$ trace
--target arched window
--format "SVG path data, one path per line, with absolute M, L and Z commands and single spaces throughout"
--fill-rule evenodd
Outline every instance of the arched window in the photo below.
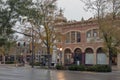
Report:
M 92 53 L 94 53 L 92 48 L 87 48 L 85 51 L 85 64 L 94 64 L 94 54 Z
M 93 53 L 93 50 L 91 48 L 87 48 L 85 51 L 85 53 L 90 53 L 88 54 Z
M 98 33 L 97 29 L 93 29 L 93 37 L 97 37 L 98 36 L 97 32 Z
M 87 32 L 86 34 L 87 42 L 95 41 L 96 42 L 98 38 L 98 29 L 93 29 L 88 31 Z
M 75 31 L 72 31 L 71 34 L 71 43 L 75 43 L 75 37 L 76 39 L 75 35 Z
M 97 49 L 97 64 L 107 64 L 107 56 L 101 47 Z
M 65 49 L 64 54 L 64 64 L 67 65 L 72 63 L 72 54 L 70 49 Z
M 80 48 L 76 48 L 74 52 L 74 62 L 76 65 L 78 60 L 81 65 L 82 61 L 82 50 Z
M 90 38 L 92 36 L 91 31 L 90 29 L 89 31 L 88 31 L 86 36 L 88 37 L 86 38 Z

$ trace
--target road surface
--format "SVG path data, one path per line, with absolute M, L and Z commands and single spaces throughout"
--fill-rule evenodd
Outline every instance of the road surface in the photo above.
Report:
M 114 71 L 110 73 L 103 73 L 87 72 L 73 71 L 69 71 L 55 70 L 40 69 L 28 67 L 18 67 L 4 66 L 0 66 L 0 80 L 120 80 L 120 71 Z

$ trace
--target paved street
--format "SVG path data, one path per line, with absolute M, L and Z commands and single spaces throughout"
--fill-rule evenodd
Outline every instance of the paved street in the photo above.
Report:
M 120 71 L 114 71 L 111 73 L 101 73 L 87 72 L 71 71 L 67 71 L 51 70 L 50 71 L 43 69 L 35 69 L 35 68 L 33 69 L 29 67 L 18 67 L 4 66 L 0 66 L 0 80 L 120 80 Z
M 120 71 L 116 72 L 118 71 L 110 73 L 101 73 L 87 72 L 81 72 L 67 71 L 55 71 L 55 73 L 54 71 L 52 75 L 54 75 L 54 79 L 52 80 L 120 80 Z
M 38 69 L 33 69 L 29 67 L 10 67 L 4 66 L 6 67 L 1 66 L 3 67 L 0 66 L 0 80 L 50 80 L 50 74 L 48 70 Z

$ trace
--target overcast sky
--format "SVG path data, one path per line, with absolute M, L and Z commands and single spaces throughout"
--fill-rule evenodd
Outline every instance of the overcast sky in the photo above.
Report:
M 57 3 L 58 7 L 63 9 L 64 12 L 64 16 L 69 20 L 77 20 L 77 21 L 81 20 L 82 17 L 84 17 L 84 19 L 87 19 L 93 16 L 93 14 L 89 12 L 87 12 L 83 9 L 84 5 L 84 3 L 83 3 L 79 0 L 58 0 Z

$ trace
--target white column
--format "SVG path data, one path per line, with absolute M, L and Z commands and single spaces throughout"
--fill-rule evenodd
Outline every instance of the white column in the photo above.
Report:
M 97 64 L 97 54 L 98 53 L 94 52 L 94 64 Z
M 54 62 L 54 67 L 56 65 L 57 61 L 57 49 L 55 45 L 53 48 L 52 61 L 53 64 Z

